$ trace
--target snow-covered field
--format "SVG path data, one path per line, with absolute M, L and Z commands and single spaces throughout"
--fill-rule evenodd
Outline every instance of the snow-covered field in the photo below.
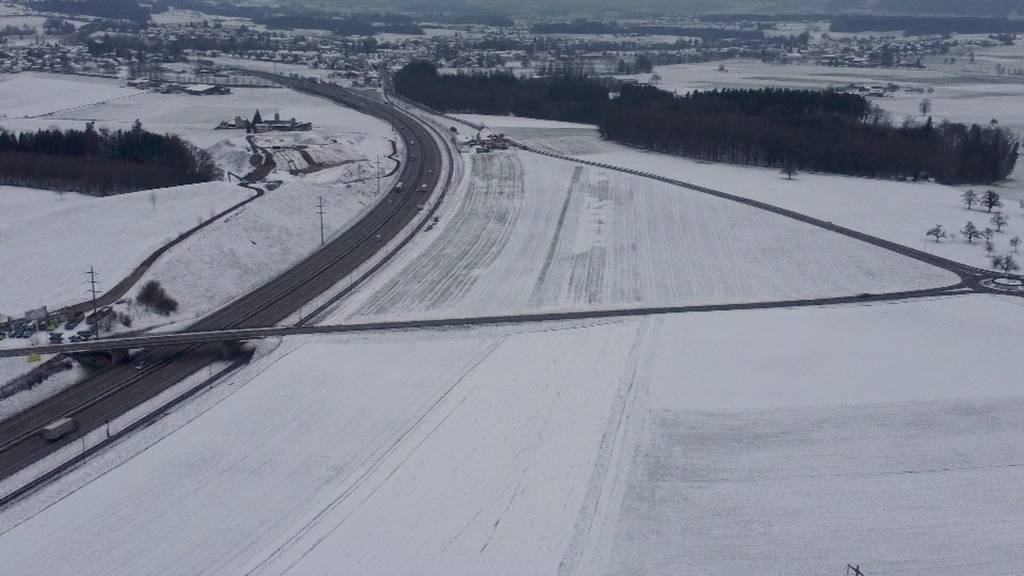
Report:
M 279 168 L 268 178 L 286 180 L 285 184 L 228 218 L 204 230 L 161 258 L 143 280 L 159 279 L 181 306 L 177 319 L 191 319 L 234 298 L 284 269 L 319 245 L 318 197 L 324 196 L 326 234 L 336 234 L 376 201 L 377 184 L 374 179 L 379 155 L 383 174 L 394 169 L 391 127 L 384 122 L 324 100 L 282 88 L 236 88 L 230 95 L 200 97 L 125 90 L 115 81 L 46 74 L 17 74 L 0 83 L 0 103 L 11 102 L 11 109 L 25 115 L 34 102 L 33 114 L 54 113 L 40 118 L 7 118 L 1 122 L 7 129 L 28 130 L 54 125 L 80 128 L 88 121 L 95 121 L 98 127 L 127 128 L 138 118 L 150 131 L 175 133 L 209 150 L 224 169 L 241 175 L 250 171 L 250 150 L 242 130 L 214 130 L 218 122 L 260 111 L 264 118 L 279 117 L 313 121 L 314 131 L 256 135 L 259 145 L 284 147 L 274 152 Z M 0 266 L 11 272 L 0 283 L 0 312 L 20 316 L 25 309 L 45 305 L 52 307 L 84 299 L 84 270 L 94 264 L 104 285 L 111 287 L 152 251 L 199 221 L 252 193 L 242 188 L 217 183 L 186 189 L 173 203 L 163 197 L 178 190 L 157 191 L 157 210 L 152 209 L 149 192 L 98 199 L 34 191 L 30 194 L 0 192 L 0 237 L 6 249 L 0 255 Z M 299 146 L 324 165 L 317 172 L 294 176 L 287 173 L 288 168 L 309 168 L 297 150 Z M 160 317 L 142 319 L 142 326 L 172 320 Z M 389 190 L 391 178 L 382 180 L 382 191 Z
M 375 181 L 369 180 L 350 184 L 320 183 L 297 179 L 288 182 L 215 225 L 201 230 L 157 261 L 137 285 L 141 286 L 150 279 L 159 281 L 181 306 L 178 312 L 168 317 L 152 316 L 137 319 L 144 325 L 191 320 L 218 308 L 276 275 L 320 246 L 320 232 L 317 205 L 321 196 L 325 207 L 324 226 L 328 240 L 343 231 L 377 201 Z M 382 189 L 386 193 L 392 180 L 385 180 Z
M 777 170 L 706 162 L 668 155 L 648 152 L 602 140 L 596 128 L 584 124 L 570 128 L 530 127 L 506 126 L 505 117 L 484 117 L 485 122 L 490 129 L 539 148 L 592 161 L 644 171 L 777 205 L 981 268 L 989 268 L 990 260 L 983 247 L 984 241 L 968 243 L 961 238 L 936 243 L 924 233 L 938 223 L 956 235 L 970 220 L 980 229 L 994 227 L 990 222 L 992 215 L 976 205 L 970 212 L 961 202 L 961 193 L 970 187 L 980 194 L 989 189 L 998 190 L 1005 205 L 1000 209 L 1009 219 L 1009 224 L 992 238 L 996 254 L 1013 253 L 1008 241 L 1015 236 L 1024 236 L 1024 210 L 1017 205 L 1024 197 L 1024 193 L 1013 181 L 997 187 L 977 186 L 954 187 L 924 182 L 914 183 L 821 174 L 801 173 L 790 181 Z
M 137 448 L 123 463 L 74 490 L 75 472 L 54 489 L 65 495 L 53 503 L 48 489 L 0 515 L 0 556 L 13 574 L 377 574 L 551 574 L 648 573 L 653 574 L 832 573 L 856 562 L 868 573 L 999 574 L 1016 569 L 1024 514 L 1020 497 L 1024 395 L 1005 369 L 1021 336 L 1019 300 L 989 296 L 962 296 L 895 304 L 693 314 L 607 321 L 287 339 L 231 380 L 231 393 L 151 446 Z
M 8 119 L 38 116 L 69 111 L 77 108 L 130 97 L 142 94 L 139 90 L 127 87 L 117 80 L 80 76 L 70 76 L 42 73 L 20 73 L 20 74 L 0 76 L 0 120 L 7 124 Z
M 86 300 L 86 271 L 93 265 L 101 283 L 100 288 L 109 288 L 126 276 L 153 251 L 203 220 L 241 201 L 253 192 L 220 181 L 98 198 L 72 193 L 59 193 L 28 188 L 0 187 L 0 271 L 0 313 L 19 318 L 25 310 L 45 305 L 52 309 Z
M 462 188 L 445 202 L 437 228 L 422 233 L 413 246 L 344 302 L 333 320 L 358 317 L 395 318 L 504 314 L 529 311 L 777 300 L 894 291 L 956 284 L 952 274 L 792 220 L 702 194 L 606 170 L 582 167 L 529 153 L 470 154 L 471 168 Z
M 931 114 L 936 122 L 943 120 L 986 125 L 993 119 L 1019 135 L 1024 134 L 1024 77 L 994 74 L 994 64 L 1000 63 L 1010 68 L 1024 67 L 1024 50 L 1019 42 L 1017 46 L 977 48 L 977 61 L 972 65 L 962 53 L 956 64 L 946 65 L 941 62 L 945 55 L 926 58 L 927 69 L 838 68 L 808 64 L 778 65 L 743 59 L 659 67 L 655 70 L 661 77 L 659 88 L 682 93 L 692 90 L 706 90 L 718 88 L 753 88 L 766 87 L 811 88 L 844 87 L 849 84 L 870 85 L 896 84 L 903 88 L 922 88 L 933 92 L 917 93 L 901 90 L 884 98 L 872 98 L 872 102 L 890 113 L 894 122 L 900 123 L 908 118 L 921 122 L 919 104 L 926 97 L 932 104 Z M 1019 180 L 1024 179 L 1024 162 L 1019 164 L 1014 176 Z M 726 66 L 726 71 L 719 71 L 719 64 Z M 650 74 L 638 76 L 646 81 Z

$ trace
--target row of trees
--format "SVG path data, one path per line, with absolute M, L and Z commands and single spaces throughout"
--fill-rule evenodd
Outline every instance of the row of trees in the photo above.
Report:
M 1020 147 L 1013 134 L 994 125 L 984 127 L 945 122 L 935 126 L 929 117 L 923 124 L 891 125 L 886 114 L 860 95 L 831 91 L 772 89 L 694 91 L 680 96 L 648 85 L 612 85 L 578 75 L 522 79 L 506 74 L 476 75 L 440 75 L 431 63 L 418 62 L 408 65 L 395 75 L 396 90 L 407 97 L 442 111 L 521 116 L 598 124 L 603 137 L 651 150 L 711 161 L 780 168 L 788 174 L 805 170 L 861 176 L 906 179 L 932 178 L 942 183 L 989 183 L 1005 179 L 1014 169 Z M 609 92 L 618 88 L 618 98 L 609 99 Z
M 608 100 L 608 88 L 592 80 L 566 77 L 521 79 L 508 74 L 468 75 L 440 75 L 433 64 L 426 62 L 415 62 L 407 65 L 394 76 L 395 89 L 401 94 L 433 108 L 448 112 L 470 112 L 500 115 L 511 115 L 589 123 L 596 123 L 604 114 Z
M 98 196 L 214 180 L 222 178 L 222 173 L 208 153 L 191 145 L 175 135 L 161 135 L 145 131 L 137 120 L 130 130 L 97 130 L 91 122 L 82 130 L 41 129 L 34 132 L 14 133 L 0 130 L 0 183 L 74 191 Z
M 118 20 L 128 20 L 141 23 L 150 21 L 150 11 L 135 0 L 36 0 L 29 2 L 29 7 L 36 11 L 56 13 L 74 16 L 90 16 Z
M 1019 32 L 1024 31 L 1024 21 L 1002 17 L 942 16 L 870 15 L 866 14 L 842 14 L 831 19 L 830 32 L 856 33 L 874 31 L 891 31 L 902 30 L 908 35 L 947 34 L 957 33 L 968 34 L 977 34 Z M 920 9 L 932 13 L 943 12 L 934 6 L 936 0 L 918 0 L 929 7 Z M 1013 7 L 1007 6 L 1004 14 L 1019 8 L 1019 4 Z M 958 0 L 951 0 L 959 7 L 966 5 Z M 1016 0 L 1008 0 L 1007 4 L 1012 4 Z
M 981 127 L 950 123 L 894 126 L 862 96 L 828 91 L 763 89 L 693 92 L 680 97 L 650 86 L 623 86 L 620 97 L 610 102 L 600 127 L 604 137 L 649 149 L 711 161 L 781 168 L 786 171 L 807 170 L 861 176 L 906 179 L 933 178 L 943 183 L 993 182 L 1004 179 L 1014 170 L 1019 145 L 1011 133 L 995 126 Z

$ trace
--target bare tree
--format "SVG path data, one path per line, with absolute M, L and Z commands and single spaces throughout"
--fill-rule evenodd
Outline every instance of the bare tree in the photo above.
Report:
M 795 162 L 787 159 L 783 165 L 782 173 L 791 181 L 797 173 L 797 168 Z
M 995 249 L 994 245 L 990 240 L 986 240 L 984 248 L 986 252 L 987 255 L 992 256 L 992 253 L 993 255 Z
M 919 106 L 919 110 L 922 116 L 926 116 L 931 112 L 932 108 L 932 102 L 929 98 L 925 98 L 920 101 Z
M 1008 224 L 1008 217 L 1000 212 L 995 213 L 990 220 L 990 222 L 995 228 L 997 232 L 1001 232 L 1001 228 Z
M 986 207 L 988 212 L 990 212 L 995 208 L 1003 206 L 1000 196 L 996 191 L 989 190 L 981 197 L 981 203 Z
M 992 267 L 1002 271 L 1007 275 L 1020 269 L 1019 265 L 1012 256 L 1007 254 L 1008 255 L 994 256 L 991 259 Z
M 941 224 L 937 224 L 926 232 L 926 236 L 934 237 L 935 242 L 940 242 L 942 238 L 949 236 Z
M 968 221 L 965 226 L 960 232 L 963 236 L 967 239 L 968 243 L 973 243 L 973 240 L 981 237 L 983 235 L 972 222 Z
M 1021 243 L 1021 237 L 1015 236 L 1009 240 L 1009 243 L 1015 253 L 1018 252 L 1019 247 Z
M 977 193 L 972 190 L 967 190 L 961 194 L 961 202 L 966 205 L 968 210 L 972 209 L 974 203 L 976 203 L 979 201 L 979 197 Z
M 983 238 L 987 241 L 991 242 L 996 232 L 991 228 L 986 227 L 981 234 Z

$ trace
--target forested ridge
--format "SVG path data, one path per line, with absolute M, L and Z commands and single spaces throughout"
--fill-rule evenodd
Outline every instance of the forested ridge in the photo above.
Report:
M 895 126 L 863 96 L 832 91 L 775 89 L 712 90 L 676 95 L 649 85 L 618 86 L 618 98 L 609 98 L 609 87 L 592 79 L 574 77 L 522 79 L 503 74 L 483 75 L 439 75 L 430 63 L 413 63 L 394 76 L 397 92 L 441 111 L 521 116 L 597 124 L 604 138 L 656 151 L 710 161 L 883 178 L 912 179 L 931 178 L 944 183 L 989 183 L 1005 179 L 1013 170 L 1020 147 L 1013 134 L 996 126 L 967 125 L 945 122 L 934 124 L 930 118 Z
M 90 123 L 83 129 L 41 129 L 34 132 L 16 133 L 0 130 L 0 183 L 49 189 L 74 191 L 99 196 L 155 188 L 181 185 L 219 179 L 222 175 L 209 154 L 174 135 L 162 135 L 145 131 L 138 121 L 130 130 L 98 130 Z

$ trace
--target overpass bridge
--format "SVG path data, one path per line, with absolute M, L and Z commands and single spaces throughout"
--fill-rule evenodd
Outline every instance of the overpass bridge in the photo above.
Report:
M 835 297 L 757 302 L 669 306 L 641 306 L 516 314 L 324 325 L 297 325 L 199 330 L 114 337 L 73 343 L 45 344 L 18 347 L 0 348 L 0 357 L 27 356 L 37 354 L 64 354 L 75 355 L 109 353 L 115 358 L 126 357 L 125 351 L 136 349 L 236 343 L 274 337 L 301 335 L 461 327 L 555 321 L 587 320 L 683 313 L 816 306 L 877 302 L 951 295 L 981 291 L 961 281 L 953 285 L 920 290 Z

